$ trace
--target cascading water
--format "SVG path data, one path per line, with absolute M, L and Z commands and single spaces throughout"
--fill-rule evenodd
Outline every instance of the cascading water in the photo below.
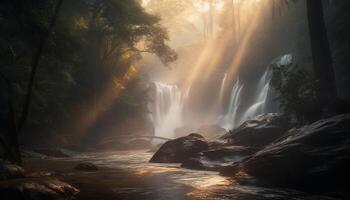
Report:
M 259 114 L 266 112 L 265 108 L 266 106 L 266 102 L 268 94 L 270 87 L 270 82 L 272 74 L 271 68 L 269 66 L 261 78 L 258 83 L 256 96 L 253 104 L 250 106 L 248 108 L 243 114 L 241 118 L 241 123 L 249 118 L 254 117 Z
M 254 117 L 259 114 L 266 112 L 265 108 L 269 90 L 270 88 L 270 82 L 272 74 L 271 68 L 269 66 L 260 79 L 258 83 L 253 102 L 244 112 L 238 112 L 242 98 L 243 85 L 239 78 L 237 80 L 233 87 L 231 92 L 228 112 L 223 116 L 219 117 L 219 125 L 226 129 L 230 129 L 234 128 L 238 126 L 250 117 Z
M 237 80 L 233 87 L 231 92 L 230 99 L 229 107 L 228 111 L 224 116 L 219 119 L 219 124 L 224 128 L 229 129 L 234 128 L 239 119 L 237 111 L 239 107 L 241 99 L 241 95 L 243 87 L 243 85 L 239 79 L 237 79 Z
M 154 82 L 155 88 L 154 102 L 151 106 L 152 113 L 151 118 L 154 126 L 155 136 L 158 136 L 168 138 L 174 138 L 174 133 L 175 129 L 182 126 L 182 115 L 184 99 L 185 99 L 187 95 L 183 96 L 179 88 L 175 85 L 169 85 L 161 83 Z

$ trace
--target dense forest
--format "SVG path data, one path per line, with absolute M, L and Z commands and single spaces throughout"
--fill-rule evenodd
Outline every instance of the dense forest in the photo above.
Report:
M 1 42 L 2 103 L 2 129 L 9 130 L 10 123 L 9 112 L 13 109 L 16 126 L 24 141 L 32 141 L 55 137 L 63 131 L 63 123 L 76 120 L 77 115 L 85 115 L 93 120 L 103 111 L 96 107 L 106 87 L 115 86 L 114 90 L 121 89 L 119 108 L 144 114 L 146 98 L 143 89 L 138 82 L 145 78 L 135 74 L 138 69 L 138 63 L 141 58 L 141 51 L 156 54 L 165 65 L 176 60 L 176 54 L 165 42 L 170 39 L 165 29 L 160 26 L 158 17 L 145 13 L 137 1 L 77 1 L 73 2 L 53 1 L 6 1 L 1 3 Z M 135 46 L 142 42 L 142 47 Z M 131 84 L 124 84 L 130 79 Z M 10 102 L 13 108 L 9 107 Z
M 2 0 L 0 6 L 0 199 L 253 199 L 346 199 L 350 197 L 345 179 L 349 178 L 350 126 L 350 60 L 350 23 L 349 2 L 344 0 L 92 0 Z

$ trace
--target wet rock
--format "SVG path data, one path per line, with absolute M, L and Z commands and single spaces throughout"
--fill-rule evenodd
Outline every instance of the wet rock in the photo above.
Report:
M 75 170 L 84 171 L 98 171 L 98 167 L 92 163 L 88 162 L 85 162 L 77 164 L 74 168 Z
M 200 152 L 208 149 L 208 144 L 204 137 L 198 134 L 194 133 L 191 134 L 187 136 L 168 141 L 162 145 L 158 151 L 154 154 L 150 161 L 150 162 L 161 163 L 180 163 L 192 157 L 193 157 Z
M 8 163 L 9 162 L 1 161 L 0 162 L 0 180 L 11 179 L 24 177 L 24 169 L 21 167 L 17 165 Z
M 225 129 L 217 125 L 203 125 L 198 129 L 198 133 L 205 137 L 206 138 L 210 140 L 213 139 L 219 138 L 226 134 L 228 132 Z
M 247 173 L 260 179 L 276 185 L 296 187 L 304 189 L 307 188 L 313 189 L 330 188 L 342 188 L 348 192 L 349 186 L 348 181 L 350 178 L 349 168 L 350 170 L 350 114 L 345 114 L 318 121 L 310 125 L 297 129 L 291 129 L 288 133 L 273 144 L 258 152 L 241 163 L 237 164 L 231 168 L 231 174 L 238 171 L 243 170 Z
M 79 190 L 68 184 L 58 180 L 48 180 L 44 181 L 28 181 L 22 182 L 0 186 L 0 195 L 1 199 L 22 200 L 69 200 L 74 199 L 74 197 L 79 191 Z
M 288 130 L 291 128 L 291 124 L 284 117 L 274 113 L 265 114 L 259 115 L 252 119 L 246 121 L 240 126 L 224 136 L 223 138 L 227 140 L 228 144 L 235 145 L 263 147 L 269 144 L 280 137 Z

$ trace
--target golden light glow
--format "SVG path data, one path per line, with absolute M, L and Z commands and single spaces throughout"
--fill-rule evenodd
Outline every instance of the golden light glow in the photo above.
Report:
M 262 17 L 262 10 L 263 10 L 260 6 L 255 13 L 254 11 L 254 13 L 250 21 L 249 27 L 248 25 L 243 35 L 239 46 L 234 57 L 233 58 L 229 69 L 228 80 L 232 81 L 234 76 L 238 69 L 241 63 L 244 56 L 246 56 L 246 53 L 249 43 L 259 24 L 259 19 L 263 18 Z M 263 6 L 266 4 L 266 0 L 265 3 Z
M 262 7 L 266 5 L 266 1 L 264 1 L 265 5 L 259 2 L 260 6 L 256 6 L 257 1 L 253 0 L 251 1 L 246 1 L 244 5 L 241 8 L 241 31 L 240 38 L 236 48 L 232 52 L 233 56 L 230 64 L 228 68 L 228 73 L 226 82 L 233 82 L 236 76 L 237 71 L 241 64 L 243 60 L 248 54 L 247 50 L 250 44 L 252 38 L 254 34 L 258 27 L 259 23 L 262 18 Z M 188 89 L 198 80 L 205 82 L 210 79 L 215 69 L 220 66 L 222 60 L 227 54 L 225 55 L 228 46 L 230 41 L 233 36 L 227 33 L 224 35 L 218 35 L 218 39 L 211 41 L 207 41 L 204 46 L 197 61 L 193 66 L 189 74 L 186 78 L 184 86 L 184 89 Z M 210 112 L 216 112 L 220 106 L 222 102 L 222 96 L 221 98 L 217 98 L 217 102 L 212 104 L 212 106 L 207 109 L 212 111 Z M 236 1 L 234 3 L 238 4 L 240 2 Z
M 136 64 L 130 66 L 125 74 L 120 78 L 114 77 L 105 87 L 105 89 L 95 95 L 95 98 L 85 103 L 84 109 L 80 112 L 76 114 L 70 124 L 69 123 L 63 131 L 64 134 L 69 135 L 70 139 L 75 140 L 79 140 L 90 126 L 94 124 L 98 118 L 100 116 L 107 110 L 120 95 L 125 88 L 129 81 L 133 79 L 139 71 L 142 62 L 141 61 Z
M 136 170 L 135 174 L 139 175 L 150 174 L 158 174 L 170 172 L 174 172 L 178 171 L 178 168 L 173 168 L 166 166 L 145 166 L 142 168 L 138 168 L 134 170 Z
M 94 96 L 95 98 L 85 103 L 81 112 L 76 114 L 76 115 L 64 132 L 78 138 L 93 124 L 94 124 L 97 118 L 106 111 L 119 96 L 121 92 L 125 89 L 128 82 L 138 73 L 143 61 L 129 67 L 126 73 L 121 77 L 114 77 L 104 89 Z M 204 41 L 198 57 L 195 62 L 189 67 L 191 68 L 183 83 L 182 90 L 186 93 L 190 90 L 197 80 L 205 82 L 209 80 L 215 69 L 219 67 L 220 63 L 225 56 L 226 51 L 230 41 L 232 35 L 227 33 L 222 35 L 216 36 L 219 38 L 214 40 L 208 39 Z M 232 53 L 233 55 L 229 68 L 226 82 L 231 83 L 235 78 L 238 69 L 242 62 L 243 58 L 247 56 L 247 50 L 250 44 L 250 42 L 260 22 L 263 9 L 261 7 L 265 6 L 267 1 L 261 1 L 251 0 L 244 4 L 241 13 L 241 31 L 239 44 Z M 207 110 L 212 110 L 214 113 L 221 104 L 223 96 L 221 97 Z M 83 19 L 78 19 L 76 22 L 76 26 L 83 27 L 85 23 Z M 129 59 L 130 55 L 125 53 L 121 58 L 126 60 Z M 265 5 L 260 5 L 259 8 L 252 6 L 257 3 Z M 254 12 L 247 12 L 248 10 L 255 8 Z M 144 4 L 146 5 L 148 1 L 144 0 Z
M 194 181 L 192 185 L 197 188 L 199 189 L 203 189 L 215 186 L 220 186 L 227 185 L 231 184 L 231 180 L 230 182 L 229 179 L 225 177 L 217 175 L 213 175 L 201 180 Z

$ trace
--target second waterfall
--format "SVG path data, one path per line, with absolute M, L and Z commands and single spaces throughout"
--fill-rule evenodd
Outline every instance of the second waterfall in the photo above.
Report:
M 174 138 L 174 133 L 175 129 L 183 125 L 183 121 L 182 116 L 184 104 L 186 97 L 176 85 L 170 85 L 157 82 L 154 82 L 154 97 L 153 102 L 150 106 L 151 113 L 151 118 L 154 126 L 154 130 L 155 136 L 170 138 Z

